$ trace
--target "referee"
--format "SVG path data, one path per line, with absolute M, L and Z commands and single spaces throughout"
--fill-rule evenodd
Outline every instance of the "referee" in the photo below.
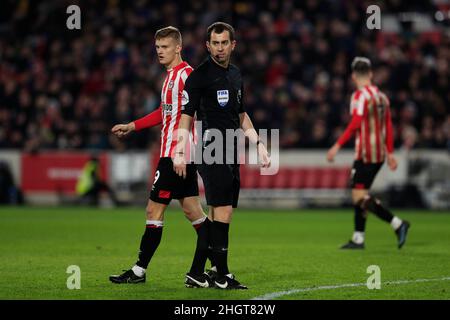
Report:
M 259 159 L 263 167 L 269 167 L 270 159 L 266 148 L 260 141 L 251 121 L 244 108 L 243 102 L 243 83 L 240 71 L 237 67 L 230 63 L 231 54 L 236 45 L 235 32 L 231 25 L 221 22 L 217 22 L 208 27 L 206 45 L 210 55 L 202 64 L 191 73 L 186 82 L 183 94 L 183 105 L 179 128 L 179 135 L 174 162 L 174 169 L 178 175 L 186 177 L 186 154 L 185 147 L 188 133 L 195 113 L 198 120 L 202 122 L 202 136 L 206 139 L 209 130 L 214 129 L 220 131 L 225 139 L 227 129 L 237 130 L 241 128 L 252 143 L 257 144 Z M 231 221 L 233 208 L 237 207 L 240 186 L 239 167 L 237 160 L 237 143 L 233 141 L 225 144 L 222 150 L 224 152 L 222 162 L 218 161 L 211 164 L 201 163 L 198 169 L 204 183 L 207 203 L 209 207 L 209 217 L 212 222 L 210 232 L 211 236 L 212 256 L 217 272 L 210 272 L 214 286 L 220 289 L 247 289 L 247 287 L 239 283 L 229 271 L 227 262 L 229 225 Z M 225 155 L 231 146 L 233 150 L 233 162 Z M 213 141 L 203 141 L 203 148 Z

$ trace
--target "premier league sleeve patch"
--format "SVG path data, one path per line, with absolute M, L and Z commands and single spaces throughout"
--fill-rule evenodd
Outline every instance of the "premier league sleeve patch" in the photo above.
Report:
M 189 103 L 189 95 L 187 91 L 185 90 L 183 90 L 181 96 L 181 100 L 182 106 L 184 106 Z
M 217 93 L 217 100 L 220 106 L 222 107 L 226 106 L 229 100 L 229 91 L 227 90 L 218 90 Z

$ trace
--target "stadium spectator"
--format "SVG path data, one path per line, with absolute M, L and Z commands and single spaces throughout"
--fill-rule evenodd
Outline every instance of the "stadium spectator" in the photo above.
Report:
M 418 131 L 414 147 L 449 148 L 448 116 L 450 107 L 449 81 L 450 75 L 450 38 L 444 23 L 435 22 L 434 31 L 420 34 L 403 22 L 396 34 L 366 29 L 366 2 L 314 0 L 308 1 L 222 1 L 218 3 L 202 0 L 179 3 L 167 1 L 96 1 L 78 0 L 83 15 L 81 31 L 65 29 L 67 1 L 4 0 L 0 17 L 0 148 L 18 148 L 30 151 L 42 149 L 106 149 L 147 148 L 158 141 L 158 131 L 134 136 L 121 142 L 111 138 L 108 128 L 115 123 L 127 122 L 153 111 L 159 104 L 160 73 L 152 41 L 154 33 L 161 25 L 177 25 L 185 35 L 185 57 L 195 68 L 202 60 L 205 27 L 215 20 L 232 22 L 238 29 L 238 52 L 233 59 L 241 68 L 247 84 L 245 100 L 256 128 L 280 128 L 282 148 L 315 148 L 329 146 L 349 121 L 346 110 L 352 89 L 348 78 L 350 71 L 347 66 L 355 55 L 367 55 L 374 64 L 374 81 L 392 100 L 396 147 L 412 142 L 404 140 L 403 128 L 410 127 Z M 417 10 L 433 18 L 439 2 L 410 1 L 406 7 L 399 1 L 379 1 L 384 14 L 398 14 L 403 10 Z

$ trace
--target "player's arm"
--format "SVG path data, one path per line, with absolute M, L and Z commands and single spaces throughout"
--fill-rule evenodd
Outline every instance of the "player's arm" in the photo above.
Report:
M 365 108 L 365 99 L 361 94 L 358 99 L 355 101 L 355 105 L 352 112 L 352 118 L 350 122 L 347 126 L 345 130 L 334 145 L 330 148 L 327 154 L 327 159 L 329 162 L 333 162 L 336 155 L 343 145 L 345 145 L 348 141 L 353 135 L 361 126 L 362 121 Z
M 141 118 L 131 122 L 127 124 L 119 124 L 114 126 L 111 130 L 112 133 L 119 137 L 125 136 L 134 131 L 137 131 L 158 125 L 162 123 L 162 111 L 160 107 L 149 114 Z
M 174 170 L 179 176 L 186 177 L 186 146 L 189 139 L 189 134 L 193 119 L 194 116 L 200 103 L 201 97 L 200 78 L 194 70 L 189 76 L 186 81 L 184 89 L 182 93 L 182 110 L 177 132 L 177 143 L 175 149 L 175 154 L 173 160 L 173 166 Z
M 385 114 L 386 130 L 386 142 L 385 140 L 386 147 L 387 159 L 388 165 L 391 170 L 396 170 L 398 165 L 393 153 L 394 151 L 393 129 L 392 122 L 390 108 L 389 104 L 388 103 Z
M 240 126 L 244 132 L 245 136 L 249 139 L 250 143 L 257 144 L 258 155 L 261 162 L 262 167 L 266 168 L 270 166 L 270 157 L 266 148 L 259 138 L 258 134 L 255 129 L 251 120 L 247 113 L 246 113 L 243 101 L 244 101 L 244 84 L 241 85 L 240 96 L 238 97 L 239 107 Z
M 186 114 L 182 114 L 180 118 L 179 124 L 177 132 L 177 145 L 176 143 L 175 153 L 173 161 L 174 165 L 174 170 L 176 174 L 185 178 L 186 176 L 186 145 L 189 138 L 189 129 L 192 124 L 193 116 Z
M 336 155 L 343 145 L 345 145 L 348 141 L 353 135 L 355 131 L 359 129 L 361 126 L 362 121 L 363 117 L 357 114 L 354 114 L 350 122 L 344 132 L 339 138 L 335 144 L 330 148 L 327 155 L 327 159 L 329 162 L 333 162 Z
M 245 111 L 239 114 L 240 118 L 240 125 L 246 137 L 249 139 L 250 143 L 257 144 L 258 155 L 261 162 L 262 167 L 266 168 L 270 166 L 270 157 L 267 150 L 265 146 L 259 138 L 258 134 L 255 129 L 251 120 L 247 113 Z

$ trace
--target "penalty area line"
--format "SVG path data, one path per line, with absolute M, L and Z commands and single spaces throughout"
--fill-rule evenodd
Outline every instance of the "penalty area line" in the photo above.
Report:
M 293 294 L 297 293 L 314 291 L 323 290 L 327 290 L 344 288 L 366 286 L 368 283 L 348 283 L 350 284 L 332 285 L 313 287 L 294 289 L 270 293 L 260 296 L 252 298 L 251 300 L 270 300 L 284 296 Z M 443 278 L 425 279 L 401 280 L 394 281 L 390 281 L 382 282 L 381 285 L 400 284 L 404 284 L 425 282 L 448 281 L 450 280 L 450 277 L 441 277 Z

